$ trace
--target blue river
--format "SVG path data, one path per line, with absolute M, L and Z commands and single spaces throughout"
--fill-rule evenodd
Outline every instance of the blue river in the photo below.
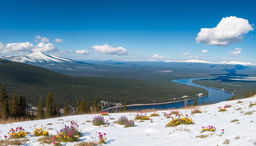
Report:
M 176 108 L 180 108 L 184 107 L 188 105 L 194 105 L 196 101 L 197 106 L 198 105 L 205 104 L 215 103 L 219 102 L 224 101 L 232 97 L 234 94 L 231 92 L 226 91 L 221 89 L 203 86 L 198 84 L 193 83 L 193 80 L 210 79 L 212 78 L 191 78 L 187 79 L 180 79 L 172 80 L 172 82 L 191 86 L 195 87 L 202 88 L 208 91 L 208 96 L 196 97 L 193 99 L 187 100 L 186 102 L 182 101 L 171 102 L 159 103 L 143 104 L 127 105 L 125 108 L 126 111 L 136 111 L 140 110 L 157 109 L 165 109 Z M 104 109 L 103 111 L 111 112 L 115 112 L 121 109 L 122 108 L 124 109 L 124 107 L 109 107 L 111 108 Z

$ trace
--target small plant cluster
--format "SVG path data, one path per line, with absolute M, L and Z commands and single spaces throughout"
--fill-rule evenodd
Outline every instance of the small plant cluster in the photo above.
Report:
M 127 120 L 129 119 L 125 116 L 121 116 L 118 120 L 117 123 L 121 125 L 124 125 L 126 127 L 134 127 L 135 125 L 133 120 Z
M 105 117 L 99 116 L 95 116 L 92 121 L 92 124 L 95 126 L 105 125 L 109 123 L 103 118 Z
M 58 144 L 58 142 L 71 142 L 78 141 L 80 136 L 81 136 L 81 134 L 78 129 L 79 127 L 79 126 L 76 122 L 72 121 L 71 122 L 71 126 L 69 126 L 65 125 L 64 128 L 61 129 L 57 134 L 57 135 L 52 137 L 53 143 L 54 144 Z
M 144 114 L 140 113 L 142 114 L 138 114 L 135 116 L 135 120 L 149 120 L 150 119 L 149 116 L 148 116 L 145 114 Z
M 221 108 L 220 106 L 219 111 L 220 112 L 224 112 L 228 110 L 225 108 Z
M 161 116 L 159 114 L 154 112 L 155 113 L 151 113 L 150 116 L 151 117 L 156 117 Z
M 251 107 L 256 106 L 256 102 L 252 103 L 254 102 L 250 102 L 249 107 Z
M 228 108 L 232 107 L 232 105 L 224 105 L 224 108 Z
M 207 132 L 205 131 L 215 132 L 216 130 L 215 126 L 209 125 L 208 126 L 204 126 L 202 127 L 202 131 L 200 132 Z
M 179 111 L 173 111 L 169 113 L 171 114 L 169 115 L 173 115 L 177 116 L 181 115 Z
M 199 109 L 194 109 L 191 111 L 191 115 L 192 114 L 202 113 L 203 112 Z
M 49 132 L 45 130 L 42 128 L 36 128 L 33 132 L 34 136 L 49 136 Z
M 106 139 L 107 141 L 106 134 L 107 133 L 104 133 L 98 132 L 99 145 L 100 144 L 106 144 Z
M 18 128 L 14 129 L 13 128 L 9 130 L 8 134 L 9 136 L 9 138 L 17 139 L 18 138 L 24 138 L 26 135 L 26 133 L 23 127 L 16 127 Z M 6 137 L 7 139 L 7 136 Z
M 100 115 L 104 116 L 108 116 L 110 114 L 107 112 L 100 112 Z
M 180 116 L 177 118 L 172 118 L 172 120 L 171 120 L 167 123 L 166 127 L 175 127 L 179 125 L 183 125 L 181 124 L 185 125 L 189 125 L 194 123 L 193 122 L 191 118 L 188 118 L 188 116 Z

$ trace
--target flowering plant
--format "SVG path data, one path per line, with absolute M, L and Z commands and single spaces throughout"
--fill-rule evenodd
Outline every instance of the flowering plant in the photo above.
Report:
M 106 137 L 106 133 L 104 133 L 98 132 L 99 144 L 105 144 L 107 139 Z
M 149 120 L 150 119 L 149 116 L 148 116 L 145 114 L 138 114 L 135 116 L 135 120 Z
M 131 127 L 135 126 L 134 121 L 132 120 L 127 120 L 129 119 L 125 116 L 121 116 L 120 119 L 119 117 L 117 123 L 121 125 L 124 125 L 126 127 Z
M 187 117 L 188 116 L 184 117 L 181 117 L 181 116 L 177 118 L 174 118 L 167 123 L 166 127 L 175 127 L 182 124 L 186 125 L 193 124 L 193 123 L 192 119 Z
M 203 126 L 202 129 L 201 133 L 202 132 L 207 132 L 205 131 L 215 132 L 216 130 L 216 128 L 214 126 L 210 125 L 206 126 Z
M 24 129 L 22 128 L 24 127 L 16 127 L 18 128 L 14 129 L 13 128 L 9 130 L 8 135 L 9 133 L 9 138 L 15 138 L 13 139 L 20 138 L 24 138 L 26 135 L 26 133 Z
M 191 114 L 201 113 L 203 112 L 199 109 L 193 109 L 191 112 Z
M 108 123 L 104 118 L 105 117 L 99 116 L 95 116 L 92 121 L 93 125 L 97 126 L 109 124 Z
M 171 115 L 179 116 L 180 114 L 180 112 L 178 111 L 174 111 L 170 112 L 170 116 Z
M 49 132 L 45 130 L 42 128 L 36 128 L 33 132 L 34 136 L 49 136 Z
M 151 113 L 150 116 L 150 117 L 154 117 L 159 116 L 159 114 L 154 112 L 155 113 Z
M 69 126 L 65 125 L 64 128 L 63 128 L 59 131 L 58 131 L 57 135 L 52 137 L 53 143 L 62 142 L 69 142 L 78 141 L 80 136 L 81 136 L 81 134 L 78 129 L 79 127 L 79 126 L 76 122 L 72 121 L 71 122 L 71 126 Z
M 100 112 L 100 115 L 105 116 L 109 115 L 109 113 L 107 112 Z

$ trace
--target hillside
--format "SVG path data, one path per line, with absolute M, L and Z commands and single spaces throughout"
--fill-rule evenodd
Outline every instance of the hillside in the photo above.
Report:
M 179 97 L 185 95 L 194 95 L 199 92 L 204 92 L 204 90 L 191 87 L 168 82 L 164 83 L 144 81 L 132 79 L 120 79 L 88 77 L 75 77 L 64 75 L 45 69 L 25 64 L 12 62 L 3 60 L 0 60 L 0 84 L 6 84 L 8 90 L 10 94 L 15 91 L 19 94 L 25 95 L 29 101 L 33 103 L 37 103 L 37 98 L 41 96 L 45 96 L 50 90 L 53 94 L 56 100 L 61 103 L 73 103 L 78 98 L 86 98 L 90 101 L 94 98 L 98 98 L 105 100 L 111 100 L 119 102 L 128 103 L 140 103 L 160 101 L 168 101 L 172 97 Z
M 79 129 L 82 134 L 78 142 L 68 143 L 61 143 L 70 146 L 83 142 L 87 142 L 91 141 L 98 142 L 98 132 L 106 133 L 106 145 L 113 146 L 130 146 L 128 145 L 139 146 L 143 145 L 152 146 L 164 146 L 168 145 L 183 146 L 192 144 L 199 146 L 206 146 L 204 145 L 212 146 L 221 145 L 240 146 L 253 146 L 256 142 L 255 136 L 256 118 L 256 97 L 251 97 L 251 98 L 229 101 L 225 101 L 220 103 L 198 107 L 196 109 L 202 111 L 202 113 L 191 114 L 191 111 L 195 109 L 182 109 L 158 111 L 159 116 L 149 118 L 152 119 L 143 121 L 139 120 L 135 120 L 135 127 L 124 128 L 122 125 L 118 125 L 115 121 L 122 116 L 126 116 L 130 119 L 134 119 L 137 113 L 133 112 L 127 113 L 112 113 L 103 117 L 109 121 L 109 125 L 99 126 L 93 126 L 91 120 L 98 114 L 82 115 L 63 117 L 51 119 L 21 122 L 6 124 L 0 124 L 1 132 L 0 130 L 1 139 L 4 139 L 3 135 L 6 135 L 9 129 L 21 126 L 28 132 L 32 133 L 35 128 L 44 127 L 51 135 L 55 135 L 59 129 L 61 129 L 65 124 L 70 125 L 69 122 L 74 120 L 79 125 Z M 168 122 L 172 118 L 167 118 L 166 114 L 174 111 L 178 111 L 180 116 L 188 114 L 188 116 L 194 123 L 190 125 L 179 125 L 175 127 L 165 127 Z M 27 135 L 28 140 L 26 143 L 27 146 L 33 146 L 41 145 L 39 141 L 40 137 L 35 137 L 30 134 Z M 215 129 L 215 131 L 208 131 L 202 132 L 202 127 L 204 126 L 208 127 L 208 125 L 212 125 Z M 226 111 L 219 112 L 219 108 L 226 109 Z M 148 116 L 153 112 L 143 113 Z M 171 117 L 178 117 L 174 115 L 171 115 Z

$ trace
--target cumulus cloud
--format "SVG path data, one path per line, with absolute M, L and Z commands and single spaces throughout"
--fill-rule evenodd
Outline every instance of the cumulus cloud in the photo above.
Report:
M 234 49 L 232 49 L 234 50 L 228 53 L 232 55 L 237 55 L 241 54 L 242 48 L 236 48 Z
M 247 19 L 240 18 L 233 16 L 229 16 L 231 17 L 226 17 L 221 19 L 221 20 L 217 25 L 216 27 L 212 28 L 201 28 L 200 32 L 197 34 L 196 41 L 199 43 L 204 43 L 209 45 L 213 45 L 224 46 L 234 42 L 240 41 L 243 37 L 243 35 L 253 30 L 253 28 L 251 24 L 249 23 Z
M 202 48 L 201 53 L 208 53 L 208 50 L 204 49 L 203 50 Z
M 127 55 L 128 53 L 128 51 L 124 48 L 120 46 L 121 47 L 114 47 L 107 44 L 103 44 L 105 45 L 95 45 L 91 47 L 97 52 L 105 54 L 116 55 Z
M 166 58 L 158 54 L 154 54 L 154 56 L 153 54 L 151 58 L 156 59 L 161 59 Z
M 35 41 L 38 42 L 42 42 L 46 43 L 49 42 L 49 38 L 43 37 L 38 35 L 38 36 L 35 37 Z
M 63 39 L 59 38 L 57 38 L 56 37 L 55 42 L 59 43 L 63 42 Z
M 6 53 L 14 51 L 24 51 L 31 50 L 33 48 L 33 44 L 29 42 L 22 42 L 18 43 L 8 43 L 4 46 L 2 43 L 2 52 Z
M 87 50 L 81 49 L 83 50 L 75 50 L 75 53 L 83 55 L 88 55 L 89 53 L 89 51 Z
M 51 43 L 45 43 L 41 42 L 37 44 L 32 50 L 34 52 L 47 52 L 55 49 L 55 46 Z

